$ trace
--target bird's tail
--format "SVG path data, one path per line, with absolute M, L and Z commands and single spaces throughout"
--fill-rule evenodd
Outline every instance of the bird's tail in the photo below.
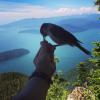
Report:
M 91 56 L 91 52 L 86 49 L 79 44 L 75 45 L 86 54 Z

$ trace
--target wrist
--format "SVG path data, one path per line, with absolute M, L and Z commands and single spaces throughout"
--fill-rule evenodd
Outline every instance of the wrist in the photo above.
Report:
M 39 65 L 36 69 L 36 72 L 41 72 L 45 74 L 50 78 L 52 78 L 52 77 L 54 73 L 56 68 L 54 66 L 52 67 L 53 66 L 42 67 L 42 64 L 40 68 Z M 45 66 L 46 66 L 46 65 L 45 64 Z
M 34 71 L 30 77 L 28 78 L 30 79 L 34 77 L 40 78 L 46 81 L 48 84 L 49 85 L 53 83 L 51 79 L 51 77 L 49 77 L 46 73 L 37 71 Z

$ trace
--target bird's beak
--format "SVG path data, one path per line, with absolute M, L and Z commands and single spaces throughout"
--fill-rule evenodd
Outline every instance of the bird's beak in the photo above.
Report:
M 44 42 L 46 40 L 44 36 L 43 39 Z

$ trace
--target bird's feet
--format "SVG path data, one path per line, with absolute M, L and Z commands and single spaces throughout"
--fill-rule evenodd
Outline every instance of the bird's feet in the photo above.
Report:
M 55 47 L 61 46 L 57 44 L 58 45 L 52 45 Z

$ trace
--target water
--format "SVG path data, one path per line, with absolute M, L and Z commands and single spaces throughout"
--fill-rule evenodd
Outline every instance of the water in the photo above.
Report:
M 23 48 L 27 49 L 31 52 L 29 54 L 16 59 L 15 59 L 0 63 L 0 72 L 19 72 L 24 73 L 28 75 L 30 75 L 35 69 L 35 67 L 33 63 L 33 60 L 36 54 L 40 47 L 40 41 L 42 41 L 42 38 L 39 32 L 33 32 L 36 34 L 21 33 L 17 33 L 19 32 L 18 29 L 12 29 L 6 30 L 0 29 L 0 52 L 10 50 L 10 49 Z M 82 52 L 78 49 L 74 47 L 75 48 L 68 46 L 61 46 L 63 47 L 58 47 L 55 52 L 55 54 L 60 60 L 60 61 L 57 65 L 57 71 L 61 70 L 65 72 L 74 67 L 81 61 L 85 61 L 85 60 L 90 57 L 88 56 Z M 86 31 L 79 33 L 75 33 L 75 37 L 76 35 L 78 39 L 84 43 L 83 46 L 90 50 L 94 46 L 92 46 L 91 42 L 96 41 L 100 41 L 100 29 L 94 29 Z M 50 39 L 48 39 L 48 40 L 52 43 Z

